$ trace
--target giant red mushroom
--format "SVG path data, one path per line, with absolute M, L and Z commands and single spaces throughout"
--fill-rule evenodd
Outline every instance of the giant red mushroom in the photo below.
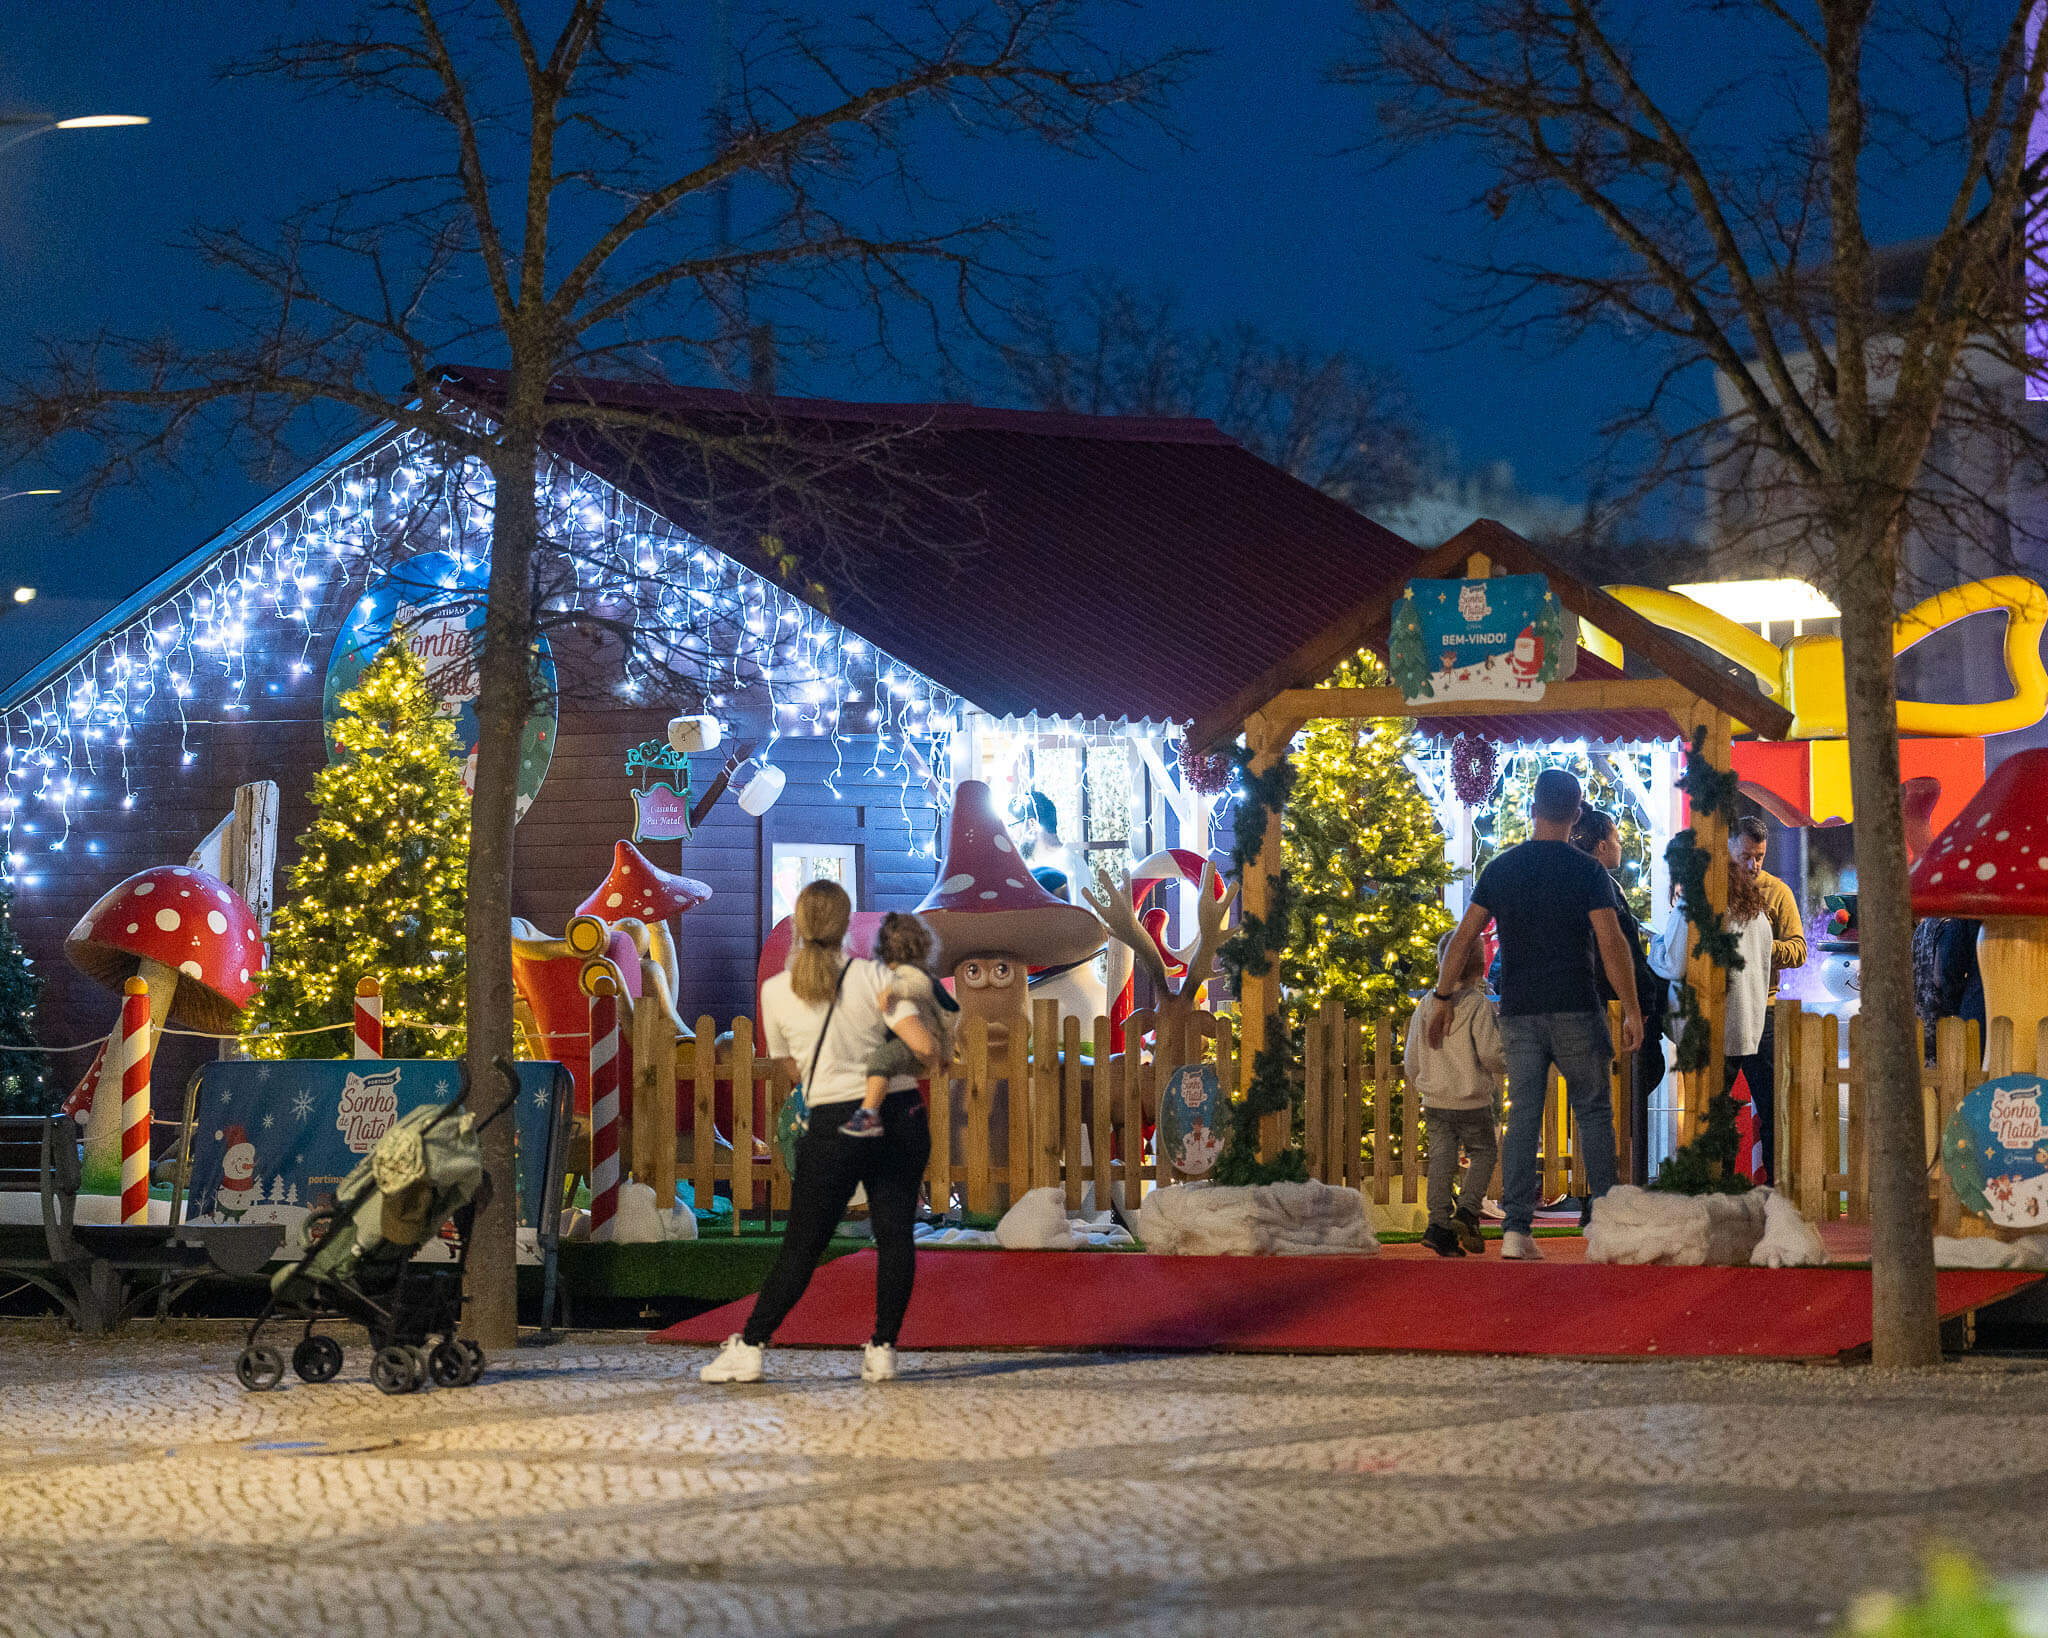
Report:
M 1911 873 L 1912 903 L 1916 913 L 1973 919 L 1982 923 L 1977 944 L 1988 1018 L 2013 1020 L 2013 1072 L 2037 1072 L 2037 1031 L 2048 1010 L 2048 749 L 2022 750 L 2002 763 L 1919 859 Z
M 65 954 L 79 970 L 118 994 L 129 977 L 139 976 L 148 981 L 152 1046 L 171 1017 L 191 1029 L 231 1036 L 257 991 L 266 959 L 259 920 L 251 907 L 221 880 L 192 866 L 160 866 L 132 875 L 110 890 L 82 916 L 65 940 Z M 87 1116 L 89 1126 L 118 1128 L 119 1078 L 108 1079 L 112 1105 L 94 1122 L 95 1105 L 111 1101 L 96 1098 L 109 1051 L 105 1045 L 63 1107 L 68 1114 Z M 88 1130 L 88 1173 L 94 1172 L 94 1131 Z
M 627 839 L 615 843 L 613 866 L 605 881 L 579 905 L 575 914 L 595 916 L 609 924 L 633 918 L 650 928 L 650 954 L 667 976 L 673 999 L 679 979 L 675 937 L 668 925 L 668 918 L 688 911 L 712 897 L 712 887 L 696 879 L 667 871 L 653 864 Z

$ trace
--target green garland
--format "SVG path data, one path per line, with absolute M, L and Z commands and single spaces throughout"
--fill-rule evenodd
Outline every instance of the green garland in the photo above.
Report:
M 1210 1175 L 1220 1185 L 1243 1186 L 1308 1179 L 1303 1149 L 1292 1142 L 1270 1163 L 1259 1158 L 1260 1125 L 1266 1117 L 1294 1110 L 1298 1094 L 1291 1072 L 1289 1040 L 1277 1011 L 1266 1014 L 1265 1045 L 1254 1054 L 1252 1078 L 1243 1095 L 1231 1097 L 1225 1144 Z M 1269 822 L 1283 813 L 1296 781 L 1296 771 L 1285 754 L 1263 773 L 1254 773 L 1249 747 L 1234 752 L 1240 798 L 1233 816 L 1232 877 L 1241 885 L 1260 858 Z M 1265 918 L 1241 912 L 1239 929 L 1219 952 L 1222 965 L 1241 996 L 1244 976 L 1270 973 L 1288 938 L 1292 897 L 1284 872 L 1268 876 L 1269 906 Z
M 1661 1163 L 1653 1188 L 1685 1194 L 1745 1192 L 1751 1184 L 1736 1173 L 1739 1144 L 1734 1100 L 1724 1091 L 1711 1094 L 1700 1134 Z M 1709 900 L 1708 884 L 1715 862 L 1710 851 L 1699 847 L 1690 828 L 1673 837 L 1666 850 L 1666 860 L 1699 953 L 1716 966 L 1731 972 L 1743 968 L 1739 937 L 1725 927 Z M 1705 728 L 1696 729 L 1679 786 L 1688 795 L 1695 816 L 1718 815 L 1726 822 L 1735 820 L 1739 776 L 1732 770 L 1716 769 L 1705 756 Z M 1694 1073 L 1712 1064 L 1712 1032 L 1693 985 L 1680 979 L 1677 1013 L 1682 1022 L 1675 1058 L 1677 1072 Z

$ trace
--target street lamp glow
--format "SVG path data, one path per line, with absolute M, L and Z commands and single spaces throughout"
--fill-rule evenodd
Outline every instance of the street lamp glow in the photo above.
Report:
M 56 121 L 53 128 L 65 130 L 147 125 L 150 121 L 148 116 L 109 114 L 79 116 Z
M 16 588 L 12 595 L 13 601 L 18 604 L 24 604 L 34 601 L 37 595 L 37 590 L 32 586 L 23 585 Z
M 1742 625 L 1838 618 L 1840 610 L 1809 583 L 1793 578 L 1774 578 L 1679 584 L 1670 588 Z
M 4 500 L 28 496 L 47 496 L 61 494 L 62 490 L 51 488 L 36 488 L 10 492 L 0 496 L 0 500 Z

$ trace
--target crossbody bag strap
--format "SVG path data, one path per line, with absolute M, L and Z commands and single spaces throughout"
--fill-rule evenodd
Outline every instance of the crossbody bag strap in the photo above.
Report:
M 815 1073 L 822 1049 L 836 1011 L 837 1002 L 843 987 L 846 975 L 852 964 L 850 960 L 842 965 L 827 1014 L 814 1047 L 812 1058 L 803 1084 L 807 1088 L 815 1084 Z

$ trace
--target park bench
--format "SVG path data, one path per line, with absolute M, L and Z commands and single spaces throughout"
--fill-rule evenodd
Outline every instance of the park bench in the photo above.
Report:
M 51 1116 L 0 1116 L 0 1194 L 39 1195 L 41 1224 L 0 1223 L 0 1274 L 25 1280 L 49 1294 L 84 1335 L 104 1335 L 151 1298 L 168 1299 L 209 1274 L 246 1275 L 259 1271 L 281 1245 L 284 1231 L 277 1225 L 83 1224 L 74 1220 L 81 1173 L 76 1128 L 69 1117 Z M 131 1277 L 142 1276 L 131 1293 Z

